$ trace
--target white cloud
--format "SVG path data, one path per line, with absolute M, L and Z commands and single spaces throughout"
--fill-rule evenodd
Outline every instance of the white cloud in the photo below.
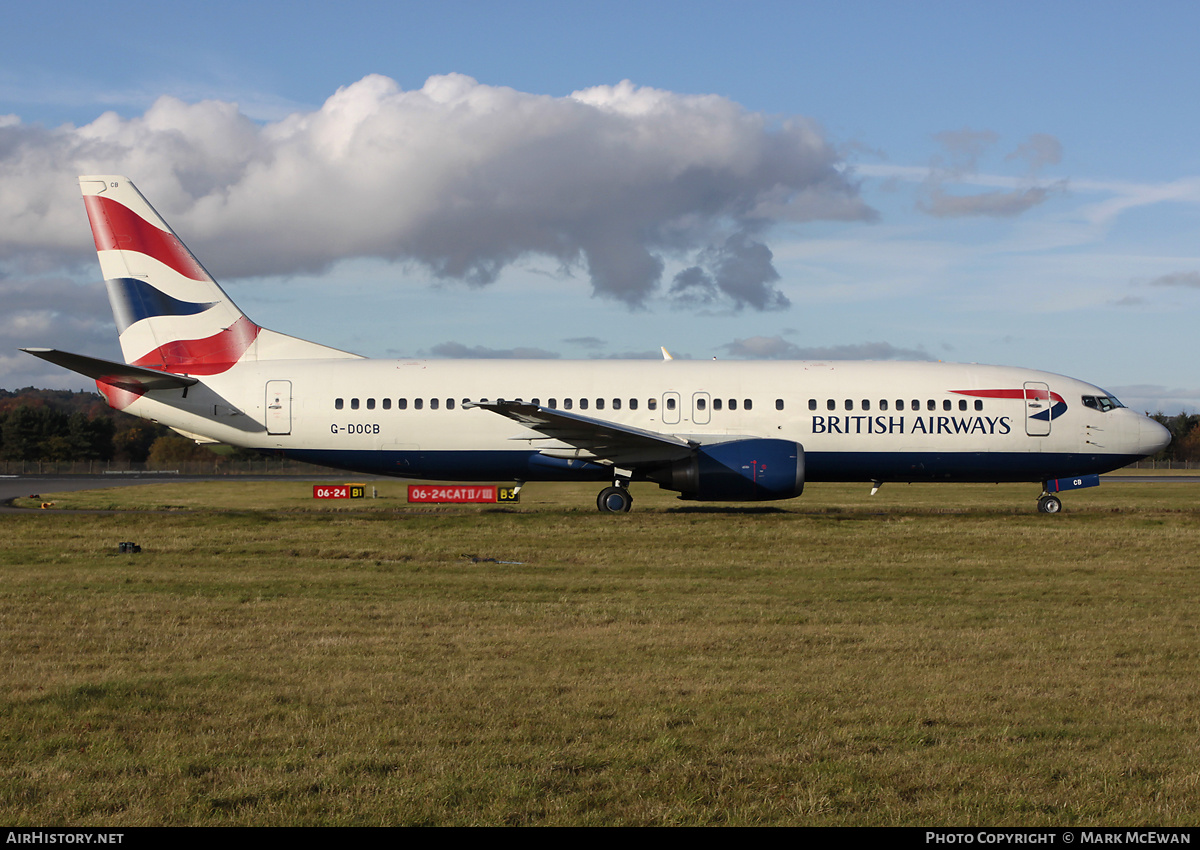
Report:
M 1045 165 L 1056 165 L 1061 162 L 1063 150 L 1061 143 L 1055 137 L 1042 133 L 1032 135 L 1027 141 L 1005 157 L 1006 161 L 1022 160 L 1027 163 L 1031 174 L 1037 174 Z
M 509 349 L 495 349 L 482 346 L 468 346 L 462 343 L 451 341 L 435 344 L 430 352 L 434 357 L 456 359 L 556 359 L 561 356 L 557 353 L 531 347 L 517 347 Z
M 1156 286 L 1160 286 L 1194 288 L 1200 288 L 1200 272 L 1194 271 L 1188 271 L 1186 272 L 1178 272 L 1162 275 L 1150 281 L 1149 285 Z
M 919 203 L 917 208 L 937 217 L 985 216 L 1000 217 L 1016 216 L 1042 203 L 1055 191 L 1065 190 L 1065 180 L 1051 187 L 1038 186 L 1004 192 L 996 191 L 965 196 L 948 194 L 937 187 L 931 187 L 928 200 Z
M 979 171 L 979 162 L 986 150 L 998 141 L 999 135 L 991 130 L 975 131 L 965 128 L 959 131 L 944 131 L 933 136 L 946 154 L 934 156 L 926 181 L 925 190 L 926 198 L 918 202 L 918 209 L 939 218 L 954 218 L 968 216 L 1009 217 L 1017 216 L 1044 202 L 1052 195 L 1066 190 L 1066 180 L 1037 185 L 1036 177 L 1043 165 L 1060 163 L 1062 156 L 1062 145 L 1049 134 L 1035 134 L 1005 158 L 1005 162 L 1024 161 L 1029 172 L 1013 188 L 969 195 L 952 194 L 945 191 L 945 183 L 968 180 Z
M 927 352 L 920 349 L 906 349 L 884 342 L 867 343 L 817 347 L 800 347 L 778 336 L 757 336 L 744 339 L 738 339 L 721 347 L 734 357 L 753 359 L 822 360 L 934 360 Z
M 800 117 L 777 122 L 723 97 L 683 95 L 621 83 L 554 97 L 524 93 L 453 74 L 430 78 L 420 90 L 404 91 L 391 79 L 374 74 L 339 90 L 320 107 L 260 126 L 229 102 L 160 98 L 144 114 L 129 119 L 108 112 L 86 126 L 47 129 L 8 122 L 0 127 L 0 175 L 6 190 L 0 209 L 0 258 L 23 260 L 52 251 L 80 260 L 88 248 L 74 177 L 78 173 L 123 173 L 130 177 L 218 277 L 316 272 L 350 256 L 416 261 L 441 277 L 487 285 L 512 262 L 532 254 L 551 257 L 565 267 L 587 269 L 594 293 L 640 307 L 659 289 L 666 259 L 702 264 L 735 308 L 775 309 L 786 306 L 769 259 L 733 270 L 731 245 L 748 253 L 777 221 L 870 218 L 873 214 L 841 171 L 839 158 L 814 123 Z

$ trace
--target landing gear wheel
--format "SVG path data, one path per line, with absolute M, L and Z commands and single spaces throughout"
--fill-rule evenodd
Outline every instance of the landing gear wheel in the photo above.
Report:
M 1062 508 L 1061 501 L 1055 496 L 1049 495 L 1045 495 L 1039 498 L 1037 505 L 1038 511 L 1042 513 L 1055 514 L 1060 512 Z
M 617 513 L 628 512 L 632 504 L 632 499 L 627 489 L 621 487 L 611 486 L 601 491 L 597 498 L 597 509 L 602 512 Z

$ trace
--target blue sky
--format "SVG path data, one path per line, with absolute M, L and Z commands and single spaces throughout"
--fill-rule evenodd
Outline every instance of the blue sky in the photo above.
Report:
M 86 385 L 14 349 L 42 345 L 119 357 L 74 178 L 83 171 L 125 171 L 250 316 L 262 325 L 373 356 L 652 356 L 662 344 L 680 357 L 922 358 L 1032 366 L 1097 382 L 1140 410 L 1200 410 L 1192 331 L 1200 304 L 1200 182 L 1194 50 L 1200 7 L 1189 3 L 570 3 L 211 3 L 186 12 L 137 4 L 46 3 L 8 11 L 0 79 L 0 387 Z

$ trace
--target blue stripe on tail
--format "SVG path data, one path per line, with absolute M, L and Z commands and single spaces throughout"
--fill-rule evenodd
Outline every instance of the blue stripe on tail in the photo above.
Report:
M 123 333 L 128 327 L 141 320 L 158 316 L 177 315 L 195 315 L 212 308 L 219 302 L 198 303 L 179 300 L 162 292 L 143 280 L 132 278 L 115 278 L 106 281 L 110 301 L 119 332 Z

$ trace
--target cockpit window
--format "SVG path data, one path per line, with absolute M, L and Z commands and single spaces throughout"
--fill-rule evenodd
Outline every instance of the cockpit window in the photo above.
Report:
M 1124 406 L 1117 398 L 1110 396 L 1090 396 L 1086 395 L 1082 397 L 1082 403 L 1086 406 L 1103 412 L 1107 412 L 1114 409 L 1124 407 Z

